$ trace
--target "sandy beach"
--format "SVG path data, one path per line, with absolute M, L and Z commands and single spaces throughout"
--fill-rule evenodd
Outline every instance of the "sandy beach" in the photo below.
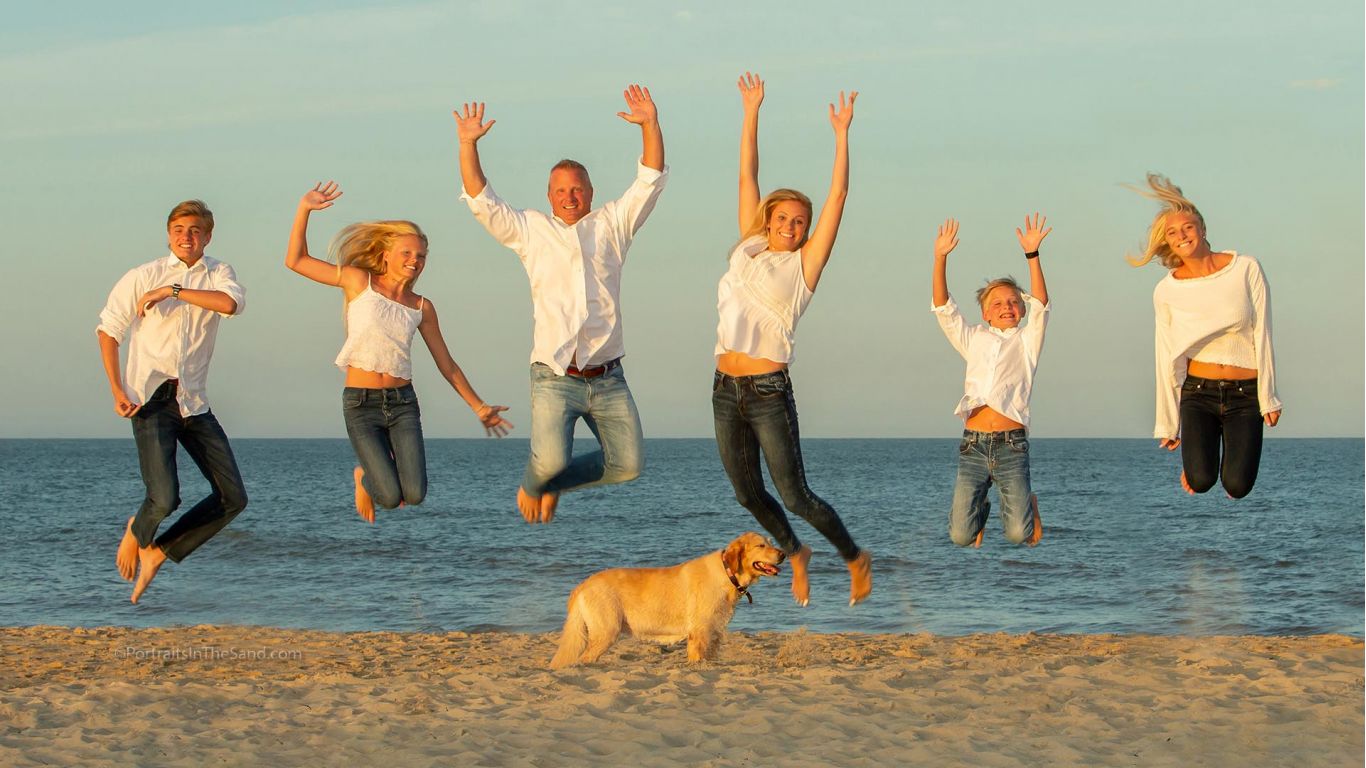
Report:
M 544 668 L 555 647 L 556 635 L 337 633 L 266 628 L 197 626 L 165 629 L 32 627 L 0 629 L 6 653 L 0 676 L 0 765 L 391 765 L 546 766 L 559 765 L 931 765 L 1350 766 L 1363 762 L 1363 643 L 1334 634 L 1301 638 L 991 635 L 731 634 L 714 664 L 688 666 L 683 649 L 623 640 L 594 666 L 553 673 Z

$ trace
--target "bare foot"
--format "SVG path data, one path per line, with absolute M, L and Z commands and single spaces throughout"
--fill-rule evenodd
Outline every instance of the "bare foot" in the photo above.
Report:
M 139 568 L 135 585 L 130 601 L 135 605 L 155 577 L 159 569 L 167 559 L 163 550 L 158 545 L 154 544 L 138 550 L 138 560 Z
M 530 524 L 534 524 L 540 521 L 541 511 L 541 498 L 532 496 L 519 486 L 516 499 L 518 508 L 525 521 Z
M 119 545 L 116 560 L 117 567 L 122 578 L 127 581 L 131 581 L 135 578 L 138 560 L 138 545 L 136 539 L 131 530 L 134 518 L 130 517 L 124 534 Z
M 1190 485 L 1183 469 L 1180 478 L 1180 483 L 1182 488 L 1190 495 L 1195 495 L 1195 491 Z
M 541 495 L 539 506 L 539 522 L 544 523 L 549 523 L 553 520 L 558 504 L 559 492 L 547 492 Z
M 357 511 L 362 519 L 371 524 L 375 523 L 375 507 L 372 498 L 364 487 L 362 480 L 364 473 L 362 467 L 356 466 L 353 473 L 355 488 L 354 498 Z
M 796 603 L 804 607 L 809 604 L 809 583 L 807 566 L 812 554 L 812 549 L 807 545 L 802 545 L 797 551 L 790 556 L 789 560 L 792 570 L 792 577 L 791 590 Z
M 983 540 L 984 532 L 984 527 L 979 530 L 970 546 L 973 548 L 980 548 L 981 544 Z
M 864 548 L 856 559 L 847 563 L 851 576 L 850 607 L 869 597 L 872 590 L 871 562 L 872 558 L 870 553 Z
M 1025 544 L 1031 547 L 1036 546 L 1043 536 L 1043 528 L 1038 507 L 1037 494 L 1031 494 L 1031 509 L 1033 521 L 1033 533 L 1026 539 Z

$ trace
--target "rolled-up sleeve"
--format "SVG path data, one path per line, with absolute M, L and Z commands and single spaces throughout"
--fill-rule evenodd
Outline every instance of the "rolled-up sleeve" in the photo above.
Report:
M 141 295 L 138 284 L 139 270 L 135 269 L 127 272 L 115 285 L 108 296 L 106 304 L 100 313 L 97 329 L 122 344 L 133 323 L 136 299 Z
M 504 201 L 495 193 L 491 184 L 486 183 L 480 193 L 472 196 L 462 187 L 460 198 L 465 202 L 477 220 L 499 243 L 521 255 L 527 241 L 527 229 L 526 212 L 512 207 Z
M 619 231 L 633 237 L 652 211 L 660 195 L 667 183 L 669 169 L 667 165 L 662 171 L 651 168 L 638 161 L 637 174 L 635 180 L 621 197 L 609 204 L 611 209 L 610 213 Z
M 234 269 L 229 265 L 219 262 L 211 276 L 213 289 L 224 293 L 235 302 L 235 311 L 231 313 L 221 313 L 229 317 L 242 314 L 245 309 L 245 290 L 237 281 Z
M 1027 348 L 1031 361 L 1036 364 L 1040 356 L 1045 336 L 1046 329 L 1051 315 L 1052 302 L 1045 304 L 1031 294 L 1023 294 L 1028 308 L 1028 319 L 1022 331 L 1023 337 L 1027 342 Z
M 953 298 L 950 296 L 948 300 L 944 305 L 936 307 L 932 305 L 931 310 L 948 340 L 964 359 L 968 358 L 969 330 Z

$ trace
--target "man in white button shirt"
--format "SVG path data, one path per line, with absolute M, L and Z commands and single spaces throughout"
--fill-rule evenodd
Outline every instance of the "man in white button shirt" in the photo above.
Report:
M 129 519 L 116 558 L 120 575 L 135 583 L 131 599 L 136 604 L 167 558 L 178 563 L 223 528 L 248 504 L 246 492 L 228 439 L 208 405 L 206 394 L 207 375 L 220 317 L 239 314 L 245 306 L 245 292 L 237 282 L 232 267 L 203 254 L 212 237 L 213 214 L 202 201 L 190 200 L 175 206 L 167 220 L 169 255 L 129 270 L 114 287 L 100 316 L 97 336 L 117 415 L 131 420 L 146 496 L 137 514 Z M 184 447 L 209 482 L 212 492 L 158 535 L 159 524 L 180 505 L 176 457 L 177 442 Z M 127 340 L 127 369 L 120 368 L 120 346 Z
M 950 515 L 950 536 L 956 545 L 979 547 L 990 506 L 986 493 L 994 481 L 998 486 L 1005 537 L 1012 544 L 1037 545 L 1043 530 L 1030 479 L 1028 428 L 1030 395 L 1051 308 L 1039 258 L 1039 245 L 1050 231 L 1038 213 L 1025 218 L 1025 230 L 1016 230 L 1030 269 L 1030 294 L 1024 294 L 1012 277 L 991 280 L 976 294 L 986 325 L 967 325 L 947 289 L 946 260 L 957 244 L 958 223 L 950 218 L 941 226 L 934 246 L 933 311 L 948 340 L 967 362 L 964 393 L 955 412 L 966 421 L 959 452 L 959 468 Z
M 527 523 L 551 522 L 561 492 L 587 486 L 624 482 L 637 478 L 643 466 L 643 436 L 639 416 L 620 363 L 624 350 L 619 297 L 621 269 L 634 235 L 651 212 L 667 180 L 663 141 L 655 105 L 648 90 L 633 84 L 623 93 L 629 110 L 617 115 L 641 128 L 643 149 L 635 180 L 622 197 L 595 210 L 592 206 L 594 191 L 586 168 L 578 162 L 563 159 L 551 169 L 547 193 L 551 214 L 513 208 L 495 194 L 481 168 L 477 144 L 496 121 L 483 122 L 484 103 L 470 103 L 454 113 L 458 128 L 463 199 L 491 236 L 518 254 L 531 281 L 534 335 L 531 357 L 532 408 L 531 455 L 517 494 L 517 505 Z M 574 425 L 582 417 L 597 438 L 602 449 L 575 457 L 571 454 Z

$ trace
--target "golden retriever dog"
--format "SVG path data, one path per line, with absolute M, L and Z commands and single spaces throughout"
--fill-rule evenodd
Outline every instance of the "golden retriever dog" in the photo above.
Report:
M 568 598 L 568 612 L 558 649 L 549 666 L 554 669 L 597 660 L 625 631 L 638 638 L 667 644 L 687 639 L 687 657 L 691 663 L 712 658 L 734 613 L 736 602 L 761 576 L 776 576 L 786 555 L 757 533 L 747 531 L 722 549 L 674 566 L 655 568 L 616 568 L 595 573 L 578 585 Z

